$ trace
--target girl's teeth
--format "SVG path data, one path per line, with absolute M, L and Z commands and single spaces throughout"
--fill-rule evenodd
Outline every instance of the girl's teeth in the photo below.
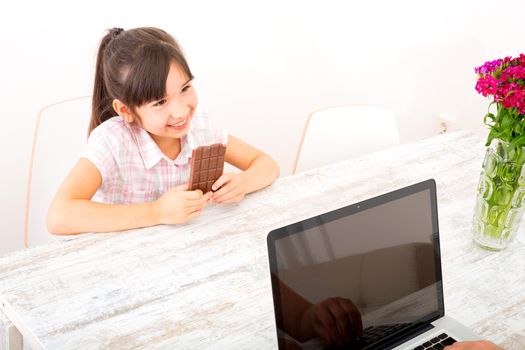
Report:
M 185 124 L 187 120 L 186 118 L 185 120 L 183 120 L 182 122 L 175 124 L 173 124 L 170 126 L 179 127 Z

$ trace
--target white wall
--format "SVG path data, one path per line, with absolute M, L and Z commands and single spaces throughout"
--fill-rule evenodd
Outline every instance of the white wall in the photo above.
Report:
M 350 103 L 369 103 L 389 106 L 397 113 L 402 143 L 437 134 L 439 114 L 457 118 L 457 126 L 482 133 L 486 131 L 481 121 L 488 102 L 475 93 L 473 68 L 487 60 L 523 52 L 522 15 L 525 11 L 524 1 L 473 1 L 444 0 L 435 2 L 410 0 L 354 1 L 178 1 L 49 1 L 19 2 L 0 0 L 0 121 L 1 158 L 3 170 L 0 185 L 0 253 L 22 248 L 23 215 L 29 156 L 37 112 L 42 106 L 64 98 L 90 94 L 96 49 L 105 29 L 114 26 L 129 28 L 140 26 L 158 26 L 173 34 L 183 47 L 193 71 L 201 101 L 230 132 L 270 153 L 280 163 L 283 175 L 289 175 L 306 116 L 313 110 L 327 106 Z

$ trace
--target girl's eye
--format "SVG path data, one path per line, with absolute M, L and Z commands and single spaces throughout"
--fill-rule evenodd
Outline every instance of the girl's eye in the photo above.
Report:
M 187 85 L 183 87 L 182 92 L 185 92 L 191 88 L 191 85 Z
M 167 100 L 164 99 L 160 100 L 153 104 L 155 105 L 152 106 L 156 107 L 164 105 L 167 102 L 165 101 Z

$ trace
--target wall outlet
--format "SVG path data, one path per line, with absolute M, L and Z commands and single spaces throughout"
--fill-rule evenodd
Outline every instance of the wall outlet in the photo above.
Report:
M 448 126 L 447 122 L 443 121 L 442 120 L 439 124 L 439 132 L 440 134 L 445 133 L 448 131 Z
M 438 114 L 439 129 L 438 131 L 440 134 L 456 130 L 458 128 L 457 125 L 457 119 L 455 114 L 442 112 Z

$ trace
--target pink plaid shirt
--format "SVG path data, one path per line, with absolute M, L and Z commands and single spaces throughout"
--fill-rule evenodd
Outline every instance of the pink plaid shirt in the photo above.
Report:
M 102 184 L 91 200 L 98 202 L 120 204 L 142 203 L 154 201 L 173 187 L 188 182 L 190 170 L 190 161 L 192 150 L 199 146 L 217 143 L 227 144 L 228 135 L 225 130 L 215 127 L 208 114 L 196 112 L 192 120 L 187 135 L 181 139 L 181 151 L 174 161 L 165 156 L 148 133 L 138 125 L 125 122 L 121 117 L 114 117 L 104 122 L 91 132 L 87 147 L 82 156 L 92 162 L 100 171 L 102 178 Z

